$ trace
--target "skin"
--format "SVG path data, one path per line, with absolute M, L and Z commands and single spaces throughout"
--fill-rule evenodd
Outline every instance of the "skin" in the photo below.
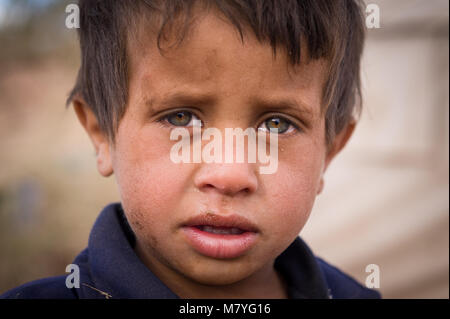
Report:
M 322 93 L 327 73 L 325 61 L 316 60 L 294 67 L 289 65 L 286 55 L 281 50 L 274 58 L 271 46 L 258 42 L 249 31 L 243 43 L 234 27 L 214 13 L 201 15 L 181 45 L 160 54 L 154 40 L 135 41 L 129 47 L 130 59 L 129 98 L 126 112 L 120 123 L 114 144 L 101 130 L 95 116 L 81 98 L 75 98 L 74 105 L 79 119 L 89 135 L 96 149 L 98 170 L 104 176 L 115 174 L 125 214 L 137 238 L 136 252 L 145 264 L 171 289 L 181 297 L 202 298 L 287 298 L 284 281 L 273 267 L 275 258 L 289 246 L 304 226 L 312 209 L 315 198 L 323 189 L 323 175 L 331 160 L 343 148 L 353 131 L 354 123 L 349 124 L 334 140 L 330 149 L 325 145 L 325 119 L 321 111 Z M 178 108 L 193 112 L 208 127 L 216 127 L 224 133 L 225 128 L 263 127 L 265 120 L 275 115 L 287 118 L 300 128 L 279 135 L 278 171 L 270 175 L 260 175 L 257 163 L 221 164 L 215 163 L 173 164 L 168 156 L 174 142 L 169 139 L 172 125 L 157 120 Z M 231 259 L 216 259 L 199 254 L 186 241 L 180 227 L 189 217 L 206 212 L 243 215 L 257 226 L 259 231 L 256 245 L 240 257 Z M 182 92 L 194 98 L 167 102 L 168 95 L 176 92 Z M 299 104 L 292 109 L 281 108 L 277 103 L 284 99 L 294 100 Z

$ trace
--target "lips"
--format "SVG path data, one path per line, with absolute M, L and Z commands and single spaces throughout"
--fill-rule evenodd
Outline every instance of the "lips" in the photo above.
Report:
M 239 215 L 228 215 L 226 216 L 214 214 L 205 214 L 196 216 L 188 220 L 182 227 L 186 240 L 195 250 L 201 254 L 212 258 L 223 259 L 236 258 L 242 256 L 253 247 L 256 242 L 258 234 L 258 228 L 247 219 Z
M 238 235 L 244 233 L 245 231 L 239 228 L 235 227 L 219 227 L 204 225 L 200 225 L 202 226 L 194 226 L 201 230 L 205 232 L 216 234 L 231 235 Z

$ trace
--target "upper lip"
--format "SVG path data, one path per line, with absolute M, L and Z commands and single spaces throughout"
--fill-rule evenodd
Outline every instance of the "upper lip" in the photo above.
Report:
M 227 215 L 222 215 L 214 213 L 203 214 L 197 215 L 188 219 L 184 226 L 203 226 L 226 227 L 231 227 L 238 228 L 244 231 L 254 232 L 258 232 L 258 228 L 248 219 L 240 215 L 235 214 Z

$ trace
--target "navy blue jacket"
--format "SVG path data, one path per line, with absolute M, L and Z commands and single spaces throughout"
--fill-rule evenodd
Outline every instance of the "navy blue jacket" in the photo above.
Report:
M 122 208 L 120 204 L 112 204 L 103 209 L 94 225 L 89 238 L 88 247 L 77 256 L 73 262 L 80 267 L 80 288 L 67 288 L 66 283 L 67 275 L 36 280 L 13 289 L 3 294 L 0 298 L 62 298 L 66 299 L 87 298 L 179 298 L 146 267 L 134 252 L 135 237 L 125 218 Z M 353 279 L 336 268 L 315 257 L 303 241 L 298 236 L 295 241 L 275 260 L 275 267 L 283 277 L 288 286 L 288 294 L 290 298 L 380 298 L 380 294 L 376 291 L 365 288 Z

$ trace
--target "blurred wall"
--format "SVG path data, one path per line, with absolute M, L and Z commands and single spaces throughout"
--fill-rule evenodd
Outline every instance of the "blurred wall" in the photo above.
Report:
M 371 1 L 379 5 L 381 12 L 381 29 L 369 29 L 363 62 L 363 73 L 365 105 L 361 120 L 348 146 L 330 167 L 325 177 L 325 189 L 318 199 L 309 222 L 302 233 L 317 254 L 352 274 L 363 283 L 368 275 L 365 271 L 367 264 L 377 264 L 380 270 L 380 290 L 385 298 L 448 298 L 449 288 L 449 194 L 449 105 L 448 0 L 421 1 L 409 0 L 383 1 Z
M 369 30 L 363 63 L 363 74 L 365 103 L 362 118 L 347 148 L 331 165 L 326 175 L 325 191 L 318 198 L 310 220 L 301 234 L 319 256 L 345 270 L 364 284 L 367 274 L 365 270 L 367 264 L 377 264 L 380 268 L 380 290 L 386 298 L 448 298 L 449 223 L 448 116 L 448 0 L 404 0 L 388 1 L 374 0 L 381 10 L 381 28 Z M 19 20 L 6 26 L 0 22 L 0 160 L 0 292 L 31 280 L 52 275 L 64 274 L 65 268 L 86 245 L 90 229 L 99 211 L 106 203 L 119 200 L 114 180 L 100 177 L 96 170 L 94 152 L 89 140 L 78 123 L 72 109 L 65 109 L 65 100 L 74 82 L 79 62 L 75 31 L 64 28 L 66 1 L 45 1 L 46 5 L 36 2 L 22 0 L 29 13 L 15 13 Z

